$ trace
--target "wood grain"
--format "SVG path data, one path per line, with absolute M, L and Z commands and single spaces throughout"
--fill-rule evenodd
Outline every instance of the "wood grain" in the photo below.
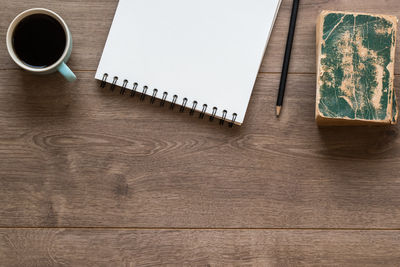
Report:
M 78 72 L 79 81 L 75 84 L 66 83 L 56 74 L 49 77 L 37 77 L 18 71 L 2 71 L 0 89 L 0 199 L 6 200 L 0 208 L 0 226 L 36 226 L 69 227 L 73 226 L 162 227 L 281 228 L 364 228 L 399 228 L 400 184 L 400 146 L 397 127 L 385 128 L 336 128 L 318 129 L 314 121 L 315 75 L 291 74 L 289 78 L 287 102 L 282 117 L 278 120 L 273 116 L 276 91 L 280 74 L 260 74 L 244 126 L 232 129 L 182 114 L 144 102 L 99 88 L 93 72 Z
M 92 230 L 71 229 L 30 230 L 0 230 L 0 258 L 4 259 L 1 263 L 6 266 L 162 266 L 353 266 L 397 266 L 400 259 L 400 240 L 398 231 L 312 231 L 228 230 Z
M 342 128 L 317 128 L 314 121 L 315 89 L 315 18 L 320 11 L 326 9 L 381 13 L 400 15 L 400 3 L 396 0 L 375 1 L 369 0 L 303 0 L 301 4 L 283 113 L 279 120 L 273 115 L 292 0 L 284 0 L 274 30 L 249 107 L 244 125 L 231 130 L 175 111 L 170 111 L 148 103 L 99 88 L 94 76 L 118 0 L 62 1 L 58 0 L 18 1 L 0 1 L 0 34 L 4 39 L 8 25 L 18 12 L 36 6 L 47 7 L 59 13 L 69 23 L 74 39 L 74 49 L 69 65 L 77 73 L 78 83 L 68 84 L 57 74 L 46 76 L 34 76 L 17 69 L 6 52 L 5 41 L 0 43 L 0 222 L 0 263 L 6 266 L 88 266 L 217 265 L 293 266 L 320 265 L 358 266 L 397 265 L 399 261 L 400 197 L 400 147 L 398 127 Z M 396 78 L 395 87 L 400 85 Z

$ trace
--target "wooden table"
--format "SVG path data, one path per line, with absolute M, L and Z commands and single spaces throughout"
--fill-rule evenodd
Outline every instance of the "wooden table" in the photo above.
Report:
M 0 32 L 0 261 L 2 266 L 52 265 L 99 266 L 197 265 L 204 266 L 241 265 L 280 266 L 321 265 L 355 266 L 378 265 L 396 266 L 400 263 L 400 149 L 399 128 L 334 128 L 318 129 L 314 121 L 315 85 L 315 22 L 318 13 L 324 9 L 386 13 L 400 16 L 400 2 L 396 0 L 303 0 L 301 4 L 284 109 L 280 119 L 274 118 L 275 104 L 292 0 L 284 0 L 277 21 L 255 88 L 244 125 L 232 129 L 155 106 L 99 88 L 94 76 L 117 4 L 117 0 L 57 1 L 53 0 L 23 1 L 1 1 Z M 74 39 L 74 50 L 69 64 L 80 79 L 74 84 L 67 83 L 57 74 L 44 77 L 31 75 L 18 69 L 6 53 L 5 36 L 8 25 L 16 14 L 26 9 L 37 6 L 46 7 L 58 12 L 69 23 Z M 400 84 L 397 76 L 396 87 Z

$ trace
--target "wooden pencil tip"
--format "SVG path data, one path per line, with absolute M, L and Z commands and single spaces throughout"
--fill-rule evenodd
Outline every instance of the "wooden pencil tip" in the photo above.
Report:
M 276 116 L 279 117 L 281 112 L 281 106 L 276 106 Z

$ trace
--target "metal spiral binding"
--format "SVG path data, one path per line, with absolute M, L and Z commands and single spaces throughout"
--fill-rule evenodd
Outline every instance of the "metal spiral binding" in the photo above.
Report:
M 107 78 L 108 78 L 108 74 L 106 72 L 103 76 L 103 78 L 101 82 L 100 87 L 103 88 L 105 87 Z
M 219 123 L 221 126 L 224 125 L 225 119 L 226 121 L 227 111 L 225 110 L 223 110 L 223 113 L 222 118 L 221 118 Z
M 125 79 L 121 87 L 120 92 L 121 96 L 125 94 L 129 81 Z M 223 110 L 221 119 L 218 121 L 221 126 L 225 123 L 228 112 L 227 110 Z M 105 88 L 109 74 L 108 73 L 104 73 L 100 86 L 101 88 Z M 110 87 L 110 91 L 114 91 L 117 84 L 119 78 L 115 75 Z M 143 86 L 143 89 L 140 95 L 140 100 L 144 101 L 149 86 Z M 199 119 L 203 119 L 206 113 L 208 106 L 207 104 L 203 104 L 202 110 L 199 115 Z M 192 106 L 189 112 L 189 115 L 192 116 L 194 115 L 198 102 L 193 100 Z M 152 96 L 149 103 L 154 104 L 158 93 L 158 89 L 153 89 Z M 181 103 L 179 112 L 183 113 L 186 107 L 188 100 L 187 98 L 183 98 L 182 105 Z M 210 122 L 214 121 L 218 109 L 217 107 L 213 107 L 212 113 L 209 118 Z M 138 83 L 134 82 L 131 91 L 130 96 L 134 97 L 137 91 Z M 163 107 L 165 103 L 168 96 L 168 92 L 164 92 L 160 102 L 160 106 Z M 175 106 L 178 99 L 178 95 L 174 95 L 169 108 L 173 110 Z M 234 125 L 237 118 L 237 113 L 233 113 L 232 118 L 229 123 L 229 127 L 232 128 Z
M 158 94 L 158 89 L 154 89 L 153 92 L 150 102 L 152 104 L 154 104 L 156 98 L 157 92 Z
M 193 101 L 193 104 L 191 109 L 189 113 L 190 117 L 191 115 L 192 117 L 195 111 L 195 109 L 197 105 L 197 101 Z
M 125 79 L 121 88 L 120 93 L 122 95 L 124 95 L 126 90 L 126 87 L 128 83 L 128 80 Z
M 111 85 L 110 90 L 113 91 L 114 91 L 116 84 L 118 80 L 118 77 L 115 76 Z
M 166 99 L 168 95 L 168 94 L 169 93 L 165 92 L 164 91 L 163 96 L 160 103 L 160 107 L 163 107 L 165 103 Z
M 138 86 L 138 83 L 135 82 L 133 86 L 133 90 L 132 88 L 130 96 L 133 97 L 134 97 Z
M 199 119 L 203 119 L 207 109 L 207 104 L 205 104 L 204 103 L 203 108 L 199 116 Z
M 233 113 L 231 121 L 229 124 L 229 128 L 233 128 L 235 122 L 237 117 L 237 114 L 235 113 Z
M 209 121 L 212 122 L 213 121 L 215 117 L 217 112 L 217 108 L 215 107 L 213 107 L 213 111 L 211 117 L 210 115 Z
M 148 86 L 144 86 L 143 89 L 142 93 L 140 97 L 140 100 L 143 101 L 145 100 L 146 93 L 148 89 Z
M 172 103 L 171 101 L 170 109 L 173 110 L 177 100 L 178 96 L 176 95 L 174 95 L 173 98 Z
M 187 103 L 188 99 L 186 98 L 184 98 L 182 104 L 180 108 L 180 112 L 183 113 Z

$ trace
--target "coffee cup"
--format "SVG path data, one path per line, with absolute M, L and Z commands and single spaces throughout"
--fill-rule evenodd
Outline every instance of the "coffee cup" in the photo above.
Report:
M 10 55 L 14 62 L 23 69 L 32 73 L 39 74 L 48 74 L 58 71 L 69 81 L 76 81 L 76 76 L 66 64 L 72 52 L 72 37 L 69 29 L 65 21 L 57 14 L 50 10 L 42 8 L 33 8 L 20 13 L 11 23 L 8 29 L 6 38 L 7 48 Z

